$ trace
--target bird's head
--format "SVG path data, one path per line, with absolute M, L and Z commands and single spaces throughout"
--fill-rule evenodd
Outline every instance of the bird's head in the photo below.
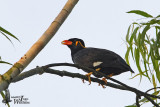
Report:
M 72 39 L 62 41 L 61 43 L 64 45 L 67 45 L 71 50 L 72 54 L 75 53 L 80 50 L 85 48 L 85 45 L 83 40 L 78 38 L 70 38 Z

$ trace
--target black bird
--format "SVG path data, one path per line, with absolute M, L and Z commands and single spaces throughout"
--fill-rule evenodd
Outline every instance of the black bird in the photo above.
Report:
M 118 75 L 122 73 L 127 71 L 131 71 L 133 74 L 134 72 L 129 65 L 125 62 L 123 58 L 117 54 L 109 50 L 96 48 L 85 47 L 84 41 L 82 39 L 74 38 L 70 38 L 72 39 L 62 41 L 62 44 L 66 45 L 70 48 L 71 52 L 72 59 L 75 64 L 78 64 L 95 70 L 109 76 L 109 77 L 111 76 Z M 100 78 L 103 76 L 98 75 L 98 73 L 93 73 L 94 76 Z M 87 75 L 90 76 L 91 74 L 93 74 L 88 71 L 84 71 L 88 73 Z

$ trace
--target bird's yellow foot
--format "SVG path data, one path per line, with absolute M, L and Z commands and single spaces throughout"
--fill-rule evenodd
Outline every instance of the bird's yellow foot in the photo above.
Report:
M 91 78 L 90 77 L 92 73 L 93 75 L 93 72 L 91 72 L 85 75 L 88 77 L 89 85 L 91 84 Z
M 112 77 L 113 76 L 113 72 L 112 74 L 106 76 L 108 77 Z
M 105 77 L 101 79 L 105 82 L 106 85 L 107 83 L 107 79 Z M 99 83 L 99 87 L 100 85 L 104 88 L 107 88 L 105 86 Z M 113 72 L 112 74 L 106 76 L 108 77 L 112 77 L 113 76 Z
M 105 82 L 106 85 L 107 83 L 107 79 L 105 77 L 101 79 Z M 105 86 L 101 84 L 99 82 L 99 87 L 101 85 L 102 87 L 103 88 L 107 88 Z
M 101 79 L 105 82 L 106 85 L 107 83 L 107 79 L 105 77 Z
M 102 70 L 100 69 L 102 68 L 98 68 L 94 70 L 99 71 Z

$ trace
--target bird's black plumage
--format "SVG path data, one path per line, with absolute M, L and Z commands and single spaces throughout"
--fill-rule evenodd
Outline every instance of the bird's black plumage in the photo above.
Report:
M 134 73 L 134 72 L 129 65 L 125 62 L 123 58 L 122 58 L 117 54 L 111 51 L 105 49 L 93 48 L 85 48 L 85 45 L 83 40 L 77 38 L 73 38 L 68 40 L 63 41 L 63 44 L 67 45 L 70 48 L 71 52 L 72 59 L 75 64 L 79 64 L 83 66 L 85 66 L 91 68 L 95 70 L 97 70 L 97 71 L 96 75 L 95 72 L 93 75 L 97 77 L 101 77 L 102 76 L 98 75 L 98 72 L 101 72 L 107 75 L 113 74 L 111 75 L 117 75 L 127 71 L 130 71 Z M 68 45 L 67 42 L 70 42 Z M 88 73 L 90 72 L 86 71 L 84 72 L 88 72 Z

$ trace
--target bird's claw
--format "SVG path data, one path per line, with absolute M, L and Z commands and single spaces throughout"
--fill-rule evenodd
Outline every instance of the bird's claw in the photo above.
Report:
M 105 82 L 106 85 L 107 83 L 107 79 L 105 77 L 101 79 Z M 101 84 L 99 82 L 99 87 L 101 85 L 102 87 L 103 88 L 107 88 L 105 86 Z
M 112 74 L 106 76 L 108 77 L 112 77 L 113 76 L 113 72 Z
M 107 79 L 105 77 L 101 79 L 105 82 L 106 85 L 107 83 Z
M 93 75 L 93 72 L 91 72 L 85 75 L 88 77 L 89 85 L 91 84 L 91 78 L 90 77 L 92 73 Z

